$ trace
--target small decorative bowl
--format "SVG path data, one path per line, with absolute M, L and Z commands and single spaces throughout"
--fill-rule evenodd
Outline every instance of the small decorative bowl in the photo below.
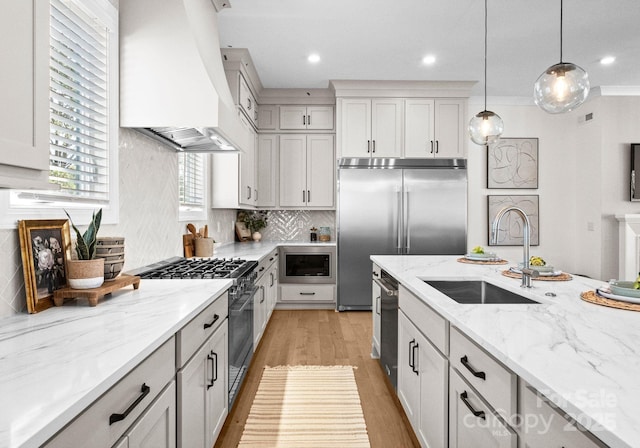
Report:
M 634 281 L 611 281 L 610 284 L 611 294 L 629 297 L 640 298 L 640 289 L 633 288 Z
M 113 280 L 120 274 L 124 264 L 124 261 L 122 260 L 111 262 L 105 260 L 104 271 L 104 281 Z

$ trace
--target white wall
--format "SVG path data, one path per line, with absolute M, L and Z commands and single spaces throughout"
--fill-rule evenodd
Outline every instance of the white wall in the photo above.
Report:
M 469 207 L 468 208 L 468 249 L 478 245 L 488 247 L 489 233 L 487 195 L 539 195 L 539 229 L 539 246 L 531 247 L 531 255 L 539 255 L 553 265 L 569 272 L 575 272 L 576 266 L 574 255 L 576 242 L 575 233 L 569 229 L 573 228 L 575 212 L 575 169 L 576 147 L 571 129 L 575 127 L 575 117 L 568 115 L 550 115 L 533 105 L 519 105 L 494 99 L 489 101 L 488 108 L 502 117 L 505 128 L 503 137 L 521 138 L 534 137 L 539 138 L 539 176 L 538 189 L 487 189 L 487 150 L 469 141 L 468 148 Z M 514 260 L 522 260 L 523 253 L 521 246 L 499 246 L 490 248 L 500 256 Z M 483 105 L 473 97 L 469 104 L 468 119 L 483 109 Z

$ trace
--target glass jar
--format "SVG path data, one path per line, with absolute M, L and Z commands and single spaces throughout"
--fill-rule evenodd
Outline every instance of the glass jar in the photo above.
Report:
M 330 227 L 320 227 L 319 236 L 319 240 L 322 242 L 326 242 L 331 240 L 331 232 Z

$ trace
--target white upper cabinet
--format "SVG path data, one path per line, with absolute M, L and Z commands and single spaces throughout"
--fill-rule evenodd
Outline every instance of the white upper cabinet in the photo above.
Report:
M 334 130 L 334 112 L 332 106 L 280 106 L 280 130 Z
M 311 135 L 288 134 L 280 136 L 279 159 L 280 198 L 279 203 L 281 207 L 290 208 L 330 208 L 334 207 L 335 185 L 335 163 L 333 135 Z
M 464 125 L 465 103 L 464 99 L 406 99 L 405 104 L 405 133 L 404 156 L 410 158 L 430 157 L 451 158 L 465 157 Z
M 402 149 L 403 99 L 361 99 L 339 99 L 339 106 L 341 111 L 339 137 L 340 141 L 340 157 L 402 157 Z
M 257 204 L 260 207 L 275 207 L 277 204 L 277 149 L 278 135 L 273 135 L 259 134 L 256 154 L 257 176 L 257 191 L 258 189 Z
M 278 105 L 261 105 L 258 110 L 258 126 L 259 130 L 278 130 Z
M 0 71 L 0 102 L 3 106 L 0 116 L 0 144 L 3 148 L 0 152 L 0 188 L 32 188 L 38 186 L 43 188 L 48 184 L 49 162 L 49 2 L 32 0 L 25 1 L 0 0 L 0 6 L 3 12 L 0 22 L 0 57 L 6 64 L 5 69 Z
M 238 72 L 237 75 L 239 79 L 238 88 L 238 103 L 241 109 L 249 119 L 253 126 L 258 126 L 258 104 L 243 75 Z

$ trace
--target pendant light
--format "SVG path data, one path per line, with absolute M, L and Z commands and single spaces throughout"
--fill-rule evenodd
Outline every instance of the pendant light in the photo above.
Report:
M 498 141 L 504 129 L 503 122 L 499 115 L 486 109 L 487 99 L 487 0 L 485 0 L 484 5 L 485 9 L 484 36 L 484 110 L 475 115 L 470 121 L 469 126 L 469 132 L 471 140 L 478 145 L 487 145 L 492 144 Z
M 585 101 L 589 94 L 590 86 L 588 75 L 582 68 L 572 63 L 562 61 L 563 32 L 563 0 L 560 0 L 560 63 L 551 66 L 540 75 L 534 85 L 534 102 L 541 108 L 547 112 L 554 114 L 568 112 L 578 107 Z

